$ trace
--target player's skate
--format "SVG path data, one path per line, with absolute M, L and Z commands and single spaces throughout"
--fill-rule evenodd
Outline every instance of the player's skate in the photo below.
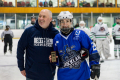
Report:
M 120 52 L 119 54 L 119 59 L 120 57 Z
M 103 58 L 100 58 L 100 62 L 103 63 L 104 62 Z
M 118 57 L 116 53 L 114 55 L 116 59 Z M 120 56 L 120 55 L 119 54 L 119 56 Z
M 108 59 L 108 57 L 111 57 L 111 54 L 107 54 L 109 55 L 105 56 L 105 59 Z

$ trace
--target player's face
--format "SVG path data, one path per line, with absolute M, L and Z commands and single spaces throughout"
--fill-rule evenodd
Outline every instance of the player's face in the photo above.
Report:
M 102 22 L 102 20 L 97 20 L 100 22 Z
M 32 17 L 31 22 L 35 22 L 36 20 L 37 19 L 33 18 Z
M 116 22 L 120 22 L 120 19 L 116 19 Z
M 51 23 L 54 25 L 56 25 L 56 22 L 54 21 Z
M 62 19 L 60 22 L 60 27 L 63 28 L 71 28 L 72 23 L 71 23 L 70 19 Z
M 80 26 L 84 26 L 84 24 L 80 24 Z

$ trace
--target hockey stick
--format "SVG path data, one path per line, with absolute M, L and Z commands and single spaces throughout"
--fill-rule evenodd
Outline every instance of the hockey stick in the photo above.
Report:
M 96 75 L 94 80 L 98 80 L 97 76 Z

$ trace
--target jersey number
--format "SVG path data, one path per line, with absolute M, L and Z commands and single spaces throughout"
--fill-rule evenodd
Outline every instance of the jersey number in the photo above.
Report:
M 97 50 L 96 47 L 95 43 L 94 42 L 90 43 L 93 44 L 92 48 L 93 46 L 93 51 Z

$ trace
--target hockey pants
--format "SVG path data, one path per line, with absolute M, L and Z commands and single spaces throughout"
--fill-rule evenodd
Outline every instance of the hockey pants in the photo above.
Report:
M 109 42 L 106 38 L 105 40 L 96 40 L 96 43 L 97 49 L 101 58 L 102 58 L 101 54 L 102 52 L 105 58 L 106 58 L 110 57 L 110 53 Z

